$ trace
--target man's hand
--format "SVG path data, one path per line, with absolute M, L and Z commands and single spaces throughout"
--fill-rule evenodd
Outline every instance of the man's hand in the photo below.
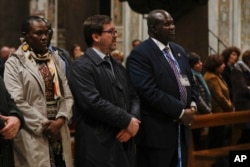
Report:
M 116 139 L 118 139 L 118 141 L 122 142 L 126 142 L 132 137 L 130 133 L 125 129 L 123 129 L 117 134 Z
M 135 136 L 137 133 L 139 129 L 139 127 L 140 121 L 138 119 L 134 118 L 132 118 L 127 128 L 127 131 L 132 135 L 130 136 Z
M 193 111 L 189 108 L 190 109 L 185 109 L 183 116 L 180 118 L 181 123 L 183 123 L 185 125 L 190 126 L 194 120 L 194 118 L 195 112 Z
M 15 137 L 19 130 L 21 125 L 21 122 L 17 117 L 13 116 L 4 116 L 0 115 L 0 119 L 4 120 L 5 124 L 5 127 L 4 128 L 0 130 L 0 134 L 6 139 L 11 139 Z

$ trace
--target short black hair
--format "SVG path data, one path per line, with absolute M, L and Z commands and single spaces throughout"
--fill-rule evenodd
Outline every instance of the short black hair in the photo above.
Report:
M 195 64 L 196 64 L 200 61 L 200 57 L 197 53 L 193 52 L 189 52 L 188 54 L 188 58 L 189 62 L 191 68 L 193 68 Z
M 23 36 L 27 34 L 27 32 L 28 34 L 30 30 L 30 26 L 33 21 L 42 21 L 46 23 L 43 19 L 44 18 L 42 18 L 39 16 L 30 16 L 26 18 L 23 22 L 21 28 L 21 32 Z
M 85 41 L 88 47 L 91 47 L 93 43 L 92 34 L 97 33 L 97 34 L 101 34 L 103 30 L 103 25 L 105 24 L 109 24 L 112 20 L 109 16 L 103 15 L 94 15 L 89 17 L 84 21 L 83 26 L 83 34 L 85 38 Z
M 213 54 L 209 56 L 208 56 L 206 61 L 205 62 L 204 67 L 206 71 L 214 73 L 218 67 L 220 67 L 224 62 L 223 56 L 218 54 Z

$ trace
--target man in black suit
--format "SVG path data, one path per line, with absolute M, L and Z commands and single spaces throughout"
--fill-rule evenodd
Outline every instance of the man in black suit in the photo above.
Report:
M 127 61 L 127 68 L 133 85 L 140 96 L 141 100 L 141 127 L 137 136 L 137 167 L 175 167 L 180 166 L 185 167 L 187 164 L 187 152 L 190 130 L 190 126 L 193 121 L 194 114 L 196 110 L 196 97 L 195 86 L 185 50 L 177 44 L 169 41 L 174 40 L 175 34 L 175 27 L 172 16 L 167 12 L 163 10 L 154 10 L 149 13 L 147 20 L 149 38 L 132 50 Z

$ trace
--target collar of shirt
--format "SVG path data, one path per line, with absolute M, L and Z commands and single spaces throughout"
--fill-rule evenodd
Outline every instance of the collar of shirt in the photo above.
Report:
M 169 48 L 168 51 L 168 52 L 170 56 L 173 60 L 176 60 L 175 57 L 174 57 L 169 45 L 169 42 L 165 47 L 165 45 L 156 39 L 151 37 L 151 38 L 159 48 L 162 52 L 165 48 Z
M 103 60 L 106 55 L 100 51 L 93 47 L 91 48 L 96 52 L 99 57 L 100 55 L 100 59 L 101 57 Z
M 156 39 L 151 37 L 151 38 L 154 42 L 159 48 L 162 52 L 164 48 L 165 49 L 167 46 L 169 48 L 168 51 L 171 56 L 173 56 L 172 52 L 170 48 L 169 43 L 165 46 L 165 45 Z

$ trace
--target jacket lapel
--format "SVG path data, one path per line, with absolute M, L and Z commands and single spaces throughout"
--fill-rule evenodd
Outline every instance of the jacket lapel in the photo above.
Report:
M 173 70 L 166 59 L 163 53 L 164 52 L 160 50 L 158 46 L 154 43 L 152 39 L 150 39 L 148 40 L 152 43 L 151 44 L 153 50 L 153 54 L 154 52 L 156 57 L 158 57 L 155 59 L 159 59 L 160 63 L 161 63 L 166 71 L 170 72 L 170 76 L 174 79 L 176 80 L 176 78 Z
M 17 57 L 20 61 L 23 66 L 28 70 L 37 81 L 43 93 L 45 94 L 45 88 L 44 81 L 35 63 L 31 61 L 35 61 L 28 57 L 30 57 L 29 52 L 25 52 L 21 54 L 18 54 L 18 51 L 17 53 Z
M 100 66 L 103 62 L 104 64 L 104 60 L 102 60 L 98 54 L 91 48 L 88 48 L 85 52 L 85 54 L 89 56 L 90 59 L 94 62 L 96 66 Z M 121 83 L 119 82 L 117 77 L 118 77 L 118 76 L 115 78 L 111 75 L 110 71 L 108 71 L 105 67 L 105 71 L 108 73 L 107 77 L 108 75 L 109 79 L 114 86 L 121 90 L 123 89 Z M 114 72 L 117 73 L 116 68 L 117 68 L 115 64 L 113 63 Z M 114 61 L 111 57 L 111 61 L 113 62 Z
M 172 53 L 174 57 L 177 61 L 180 69 L 182 73 L 185 73 L 184 69 L 185 70 L 183 65 L 181 64 L 183 63 L 182 60 L 183 60 L 182 56 L 184 56 L 182 52 L 180 52 L 180 50 L 173 45 L 171 44 L 173 43 L 169 42 L 169 45 L 171 49 Z

